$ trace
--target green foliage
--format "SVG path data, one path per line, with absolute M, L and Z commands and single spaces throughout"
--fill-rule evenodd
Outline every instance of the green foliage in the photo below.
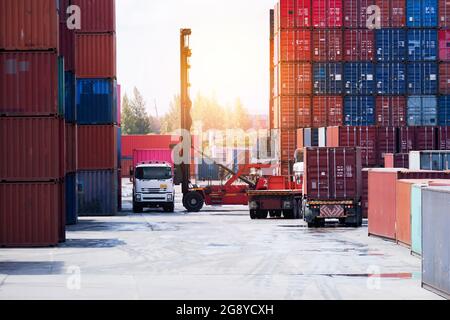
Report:
M 181 105 L 180 96 L 176 94 L 170 104 L 170 108 L 168 113 L 161 119 L 160 131 L 164 134 L 169 134 L 173 132 L 181 127 Z

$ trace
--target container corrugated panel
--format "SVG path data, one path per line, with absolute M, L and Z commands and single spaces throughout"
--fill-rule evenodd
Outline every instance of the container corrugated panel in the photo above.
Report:
M 377 127 L 378 145 L 378 159 L 379 157 L 378 163 L 381 167 L 384 163 L 385 154 L 392 154 L 398 152 L 398 133 L 396 127 Z
M 83 170 L 104 170 L 117 168 L 117 127 L 113 125 L 107 125 L 103 126 L 78 126 L 78 169 Z
M 344 125 L 351 126 L 370 126 L 375 125 L 375 98 L 372 96 L 346 96 L 344 99 Z
M 439 97 L 438 116 L 438 125 L 441 126 L 450 126 L 450 96 L 446 95 L 447 96 L 443 96 Z
M 402 128 L 398 128 L 398 148 L 397 152 L 402 153 L 408 153 L 411 151 L 415 150 L 416 146 L 416 127 L 400 127 Z
M 420 152 L 418 151 L 416 152 L 412 152 L 410 156 L 411 160 L 411 168 L 414 169 L 426 170 L 439 171 L 446 171 L 450 170 L 450 162 L 449 164 L 450 156 L 450 152 L 446 151 L 424 151 Z
M 345 90 L 344 88 L 346 94 L 361 95 L 375 94 L 375 71 L 374 64 L 370 63 L 345 63 L 344 68 Z
M 78 151 L 78 147 L 77 138 L 78 140 L 77 131 L 77 125 L 75 124 L 66 123 L 66 143 L 65 147 L 66 157 L 66 173 L 72 173 L 77 171 Z
M 329 94 L 331 95 L 342 94 L 343 90 L 343 63 L 313 63 L 314 83 L 314 88 L 313 90 L 315 94 Z
M 117 174 L 118 180 L 118 199 L 118 210 L 119 212 L 122 211 L 122 176 L 120 168 L 118 171 L 118 176 Z
M 216 165 L 208 163 L 206 160 L 203 160 L 202 163 L 198 164 L 198 179 L 201 180 L 205 181 L 210 180 L 219 180 L 219 169 Z
M 374 31 L 361 29 L 359 30 L 344 30 L 344 61 L 371 61 L 374 59 L 375 51 L 375 35 Z
M 122 148 L 122 129 L 123 128 L 119 127 L 117 129 L 117 145 L 118 163 L 118 168 L 121 169 L 121 165 L 122 155 L 121 156 Z
M 408 126 L 436 126 L 438 121 L 437 98 L 436 96 L 410 96 L 408 99 Z
M 58 36 L 59 20 L 56 0 L 37 0 L 33 1 L 25 0 L 0 0 L 0 30 L 3 30 L 0 34 L 0 49 L 11 50 L 37 50 L 58 49 Z
M 362 179 L 361 174 L 362 170 L 360 149 L 356 148 L 305 148 L 305 192 L 310 200 L 334 200 L 349 200 L 351 199 L 359 201 L 361 197 L 361 189 Z
M 312 94 L 312 75 L 311 64 L 307 63 L 283 63 L 278 65 L 279 73 L 279 87 L 278 93 L 282 95 L 293 95 Z
M 69 71 L 74 72 L 75 68 L 75 30 L 70 30 L 67 26 L 65 21 L 59 24 L 60 54 L 62 56 L 64 56 L 65 62 L 65 71 Z
M 101 125 L 108 124 L 113 124 L 117 123 L 117 89 L 115 80 L 103 79 L 77 79 L 76 109 L 77 111 L 77 123 L 81 125 L 90 125 L 97 124 Z
M 77 174 L 77 178 L 78 216 L 113 216 L 117 214 L 117 195 L 118 191 L 117 176 L 117 170 L 100 170 L 98 171 L 79 171 Z
M 450 94 L 450 63 L 441 63 L 439 66 L 439 93 L 442 94 L 446 95 Z
M 50 52 L 2 52 L 0 55 L 0 114 L 10 116 L 30 116 L 61 115 L 64 111 L 58 102 L 58 57 L 56 53 Z
M 427 185 L 421 184 L 416 184 L 412 186 L 411 195 L 411 250 L 413 254 L 420 255 L 422 254 L 422 190 Z
M 133 159 L 123 159 L 122 157 L 121 164 L 121 169 L 122 177 L 126 178 L 130 177 L 130 169 L 132 169 L 133 165 Z
M 124 159 L 133 157 L 133 150 L 138 149 L 170 149 L 170 144 L 176 144 L 179 138 L 174 136 L 168 135 L 122 135 L 122 156 Z
M 339 28 L 343 26 L 343 13 L 342 0 L 316 0 L 312 2 L 312 19 L 313 27 L 318 28 Z
M 425 288 L 432 290 L 449 299 L 450 299 L 450 279 L 449 275 L 450 263 L 450 250 L 447 249 L 450 242 L 450 216 L 448 208 L 450 201 L 450 187 L 433 187 L 422 190 L 422 197 L 423 238 L 422 269 L 422 282 Z
M 384 127 L 395 126 L 401 127 L 407 125 L 407 107 L 406 98 L 403 96 L 378 96 L 376 99 L 376 122 L 378 126 Z
M 122 85 L 117 84 L 117 122 L 118 126 L 121 126 L 121 121 L 122 103 L 121 86 Z
M 317 29 L 312 32 L 313 46 L 313 55 L 312 57 L 313 61 L 341 61 L 343 58 L 343 35 L 341 30 L 335 30 L 329 29 L 325 30 Z
M 448 30 L 440 30 L 439 33 L 439 59 L 442 61 L 450 61 L 450 31 Z M 449 14 L 450 16 L 450 11 Z
M 368 204 L 369 206 L 368 199 L 368 181 L 369 169 L 365 168 L 363 169 L 362 170 L 362 177 L 361 196 L 361 203 L 363 218 L 366 219 L 368 218 Z
M 0 118 L 0 150 L 2 150 L 2 161 L 0 161 L 0 181 L 51 181 L 63 178 L 65 173 L 65 154 L 64 150 L 65 136 L 64 121 L 57 118 Z
M 142 163 L 155 162 L 165 162 L 170 164 L 173 166 L 174 162 L 173 153 L 171 149 L 137 149 L 139 150 L 134 150 L 133 155 L 133 163 L 134 167 Z
M 406 23 L 406 15 L 405 0 L 376 0 L 375 4 L 379 6 L 381 11 L 381 28 L 387 28 L 392 27 L 397 28 L 404 27 Z
M 438 27 L 438 0 L 406 0 L 407 24 L 408 27 Z
M 313 127 L 318 128 L 322 127 L 335 126 L 339 126 L 343 125 L 343 98 L 340 96 L 313 96 L 313 106 L 312 110 L 313 120 Z
M 438 74 L 439 72 L 437 63 L 409 63 L 407 70 L 408 93 L 411 95 L 434 95 L 438 93 Z
M 290 130 L 282 129 L 283 130 L 279 130 L 279 150 L 280 154 L 279 157 L 281 161 L 289 161 L 293 159 L 297 146 L 297 130 L 293 129 L 294 130 Z
M 398 95 L 402 95 L 406 94 L 406 68 L 405 64 L 401 63 L 379 63 L 376 67 L 377 89 L 377 93 L 386 95 L 389 94 Z
M 72 4 L 79 6 L 83 14 L 82 17 L 81 29 L 78 31 L 87 33 L 96 32 L 115 32 L 116 28 L 116 23 L 115 0 L 71 0 Z
M 439 0 L 439 27 L 444 28 L 449 28 L 450 26 L 450 1 L 448 0 Z
M 62 188 L 63 184 L 59 183 L 0 183 L 0 247 L 34 247 L 55 246 L 58 244 L 60 236 L 60 223 L 62 214 L 61 199 Z
M 311 26 L 311 0 L 280 0 L 275 10 L 275 29 L 284 28 L 307 27 Z
M 450 126 L 445 126 L 443 127 L 438 127 L 437 132 L 438 130 L 438 142 L 437 149 L 440 150 L 450 150 Z
M 421 151 L 436 150 L 438 146 L 437 147 L 438 136 L 437 138 L 438 131 L 436 127 L 432 127 L 428 126 L 429 127 L 416 127 L 415 130 L 415 146 L 413 150 Z
M 384 61 L 388 62 L 397 61 L 405 61 L 407 54 L 407 40 L 406 31 L 402 29 L 381 29 L 381 30 L 375 30 L 376 54 L 377 61 Z
M 76 34 L 75 47 L 76 45 L 76 61 L 75 68 L 77 78 L 116 78 L 116 38 L 115 34 Z
M 63 116 L 65 117 L 65 102 L 66 98 L 65 93 L 65 82 L 64 63 L 64 59 L 62 56 L 58 57 L 58 96 L 57 94 L 58 100 L 58 109 Z
M 77 224 L 78 220 L 78 215 L 77 186 L 77 176 L 75 172 L 66 175 L 65 180 L 65 198 L 66 212 L 65 210 L 66 216 L 66 225 L 73 225 Z
M 275 99 L 276 106 L 278 106 L 280 113 L 278 117 L 279 121 L 275 124 L 276 128 L 293 129 L 300 127 L 311 127 L 311 100 L 310 96 L 283 96 Z
M 367 21 L 368 19 L 367 8 L 375 3 L 373 0 L 343 0 L 344 16 L 344 26 L 347 28 L 358 28 L 363 29 L 367 27 Z
M 420 30 L 412 29 L 407 31 L 408 39 L 408 61 L 436 61 L 438 56 L 438 37 L 437 30 L 426 29 Z
M 278 50 L 274 53 L 275 55 L 274 59 L 276 63 L 281 62 L 309 61 L 311 60 L 311 32 L 308 30 L 300 30 L 296 29 L 294 30 L 281 30 L 275 38 L 277 42 Z
M 77 122 L 76 121 L 76 85 L 75 74 L 71 72 L 67 71 L 69 72 L 65 72 L 65 118 L 66 122 L 73 123 Z

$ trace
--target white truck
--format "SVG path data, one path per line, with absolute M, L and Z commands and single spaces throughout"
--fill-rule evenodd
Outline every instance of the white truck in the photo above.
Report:
M 133 212 L 138 213 L 142 213 L 144 208 L 161 208 L 166 212 L 174 212 L 175 206 L 174 171 L 171 164 L 163 162 L 151 162 L 147 163 L 141 163 L 131 170 L 131 174 L 133 185 Z

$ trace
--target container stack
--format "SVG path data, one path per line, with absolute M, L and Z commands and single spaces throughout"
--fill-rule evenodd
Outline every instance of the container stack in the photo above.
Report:
M 23 0 L 0 0 L 0 68 L 0 222 L 0 246 L 13 247 L 27 247 L 54 246 L 65 240 L 65 199 L 64 195 L 66 166 L 64 110 L 64 60 L 59 55 L 59 15 L 56 0 L 41 0 L 39 5 Z

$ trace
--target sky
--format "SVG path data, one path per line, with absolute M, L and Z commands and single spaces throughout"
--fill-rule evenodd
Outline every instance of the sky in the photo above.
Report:
M 276 0 L 116 0 L 117 28 L 117 47 L 118 83 L 122 85 L 122 91 L 131 96 L 134 87 L 138 88 L 147 102 L 147 109 L 150 114 L 156 115 L 155 103 L 160 116 L 167 112 L 174 95 L 179 93 L 179 30 L 184 27 L 192 29 L 191 46 L 193 53 L 191 60 L 191 95 L 193 100 L 198 92 L 206 95 L 214 95 L 224 105 L 232 105 L 238 97 L 252 114 L 267 114 L 269 101 L 269 11 L 275 4 Z

